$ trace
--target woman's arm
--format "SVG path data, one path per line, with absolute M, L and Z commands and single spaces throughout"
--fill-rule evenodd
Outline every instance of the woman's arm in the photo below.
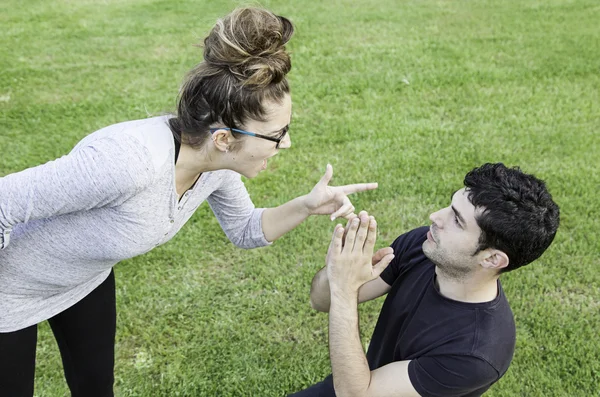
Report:
M 241 179 L 241 175 L 232 171 L 224 171 L 220 187 L 209 195 L 207 199 L 208 203 L 216 217 L 222 229 L 230 241 L 239 248 L 248 249 L 265 246 L 270 243 L 265 237 L 262 225 L 262 215 L 265 209 L 255 207 Z
M 231 173 L 233 177 L 223 182 L 222 187 L 212 193 L 207 200 L 213 212 L 217 218 L 223 230 L 231 242 L 238 247 L 248 249 L 267 245 L 297 226 L 309 216 L 303 197 L 299 197 L 275 208 L 255 208 L 239 175 Z
M 237 246 L 241 248 L 254 248 L 269 244 L 296 227 L 310 215 L 328 215 L 333 219 L 340 217 L 349 217 L 353 215 L 354 208 L 347 195 L 353 193 L 377 188 L 377 183 L 348 185 L 334 187 L 328 186 L 333 174 L 332 166 L 328 164 L 326 173 L 308 195 L 298 197 L 278 207 L 264 209 L 260 208 L 255 208 L 238 173 L 231 173 L 232 177 L 222 182 L 222 187 L 212 193 L 207 199 L 221 226 L 228 238 Z
M 72 212 L 88 210 L 121 202 L 133 195 L 151 181 L 154 169 L 146 154 L 137 142 L 129 144 L 127 139 L 116 140 L 104 138 L 92 142 L 71 153 L 56 160 L 0 178 L 0 249 L 6 248 L 9 242 L 10 232 L 15 225 L 37 219 L 47 218 Z
M 278 207 L 266 209 L 263 213 L 262 220 L 262 226 L 265 237 L 268 241 L 274 241 L 300 224 L 310 215 L 328 215 L 332 221 L 339 217 L 348 218 L 354 216 L 354 207 L 347 196 L 350 194 L 377 188 L 377 183 L 368 183 L 339 186 L 328 186 L 333 174 L 332 166 L 328 164 L 325 174 L 308 195 L 298 197 Z
M 270 242 L 274 241 L 296 227 L 306 219 L 310 214 L 310 213 L 305 203 L 305 196 L 301 196 L 296 198 L 277 207 L 265 209 L 262 214 L 262 227 L 265 238 Z

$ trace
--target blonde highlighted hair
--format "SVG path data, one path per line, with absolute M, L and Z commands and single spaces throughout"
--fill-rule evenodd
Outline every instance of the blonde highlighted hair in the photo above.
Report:
M 280 102 L 290 89 L 286 76 L 291 69 L 291 59 L 285 47 L 294 32 L 293 25 L 288 19 L 261 8 L 248 7 L 237 9 L 218 21 L 204 40 L 204 60 L 189 72 L 184 81 L 179 96 L 176 116 L 169 121 L 170 128 L 176 136 L 181 137 L 182 141 L 193 146 L 202 146 L 208 137 L 210 126 L 219 123 L 232 128 L 238 128 L 248 119 L 263 120 L 265 115 L 264 104 L 266 100 Z

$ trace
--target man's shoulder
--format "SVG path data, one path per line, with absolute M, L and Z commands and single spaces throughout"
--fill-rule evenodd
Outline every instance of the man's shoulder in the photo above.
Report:
M 500 377 L 504 374 L 512 361 L 516 339 L 516 329 L 513 314 L 502 290 L 494 301 L 474 304 L 458 302 L 448 302 L 442 306 L 432 305 L 427 306 L 430 310 L 422 315 L 429 318 L 434 322 L 439 321 L 438 342 L 437 346 L 429 351 L 424 355 L 435 356 L 455 355 L 476 358 L 487 363 L 497 371 Z M 447 337 L 448 333 L 454 334 L 452 338 Z M 434 347 L 437 343 L 431 343 Z
M 492 303 L 477 310 L 477 319 L 476 334 L 474 338 L 473 352 L 480 357 L 488 362 L 502 374 L 507 370 L 512 359 L 515 348 L 516 340 L 516 328 L 513 314 L 507 299 L 499 282 L 499 293 L 497 298 Z
M 422 345 L 423 349 L 413 357 L 409 374 L 418 391 L 425 394 L 445 394 L 446 387 L 476 390 L 481 394 L 492 384 L 502 377 L 507 370 L 512 360 L 515 347 L 515 329 L 512 313 L 504 296 L 500 296 L 494 302 L 470 305 L 455 304 L 449 303 L 440 307 L 430 305 L 422 308 L 426 313 L 419 320 L 438 330 L 431 333 L 421 332 L 415 345 Z M 459 381 L 456 376 L 457 372 L 462 374 Z

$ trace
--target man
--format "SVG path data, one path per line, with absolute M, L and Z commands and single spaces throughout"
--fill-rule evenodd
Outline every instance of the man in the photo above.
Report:
M 515 348 L 515 326 L 512 313 L 499 281 L 499 276 L 534 261 L 548 248 L 555 236 L 559 223 L 559 210 L 542 181 L 515 168 L 508 168 L 501 164 L 486 164 L 466 174 L 463 188 L 453 194 L 449 206 L 430 215 L 432 226 L 418 228 L 398 237 L 391 246 L 373 253 L 376 233 L 376 220 L 363 211 L 344 227 L 337 225 L 327 254 L 326 266 L 314 276 L 311 291 L 311 303 L 315 309 L 329 313 L 329 333 L 330 355 L 333 374 L 320 383 L 293 395 L 294 397 L 325 396 L 349 397 L 426 396 L 479 396 L 503 376 L 509 366 Z M 363 351 L 358 328 L 358 304 L 388 293 L 383 306 L 366 355 Z

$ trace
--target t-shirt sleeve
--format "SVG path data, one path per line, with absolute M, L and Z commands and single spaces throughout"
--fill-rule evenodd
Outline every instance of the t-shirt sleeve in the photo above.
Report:
M 408 368 L 409 377 L 414 388 L 423 397 L 459 396 L 488 387 L 499 378 L 498 372 L 486 361 L 473 356 L 447 355 L 449 356 L 420 357 L 411 361 Z
M 229 172 L 227 178 L 223 181 L 221 186 L 210 195 L 207 200 L 212 210 L 226 235 L 233 244 L 241 248 L 254 248 L 272 244 L 265 238 L 262 226 L 262 213 L 265 208 L 256 208 L 250 198 L 246 188 L 241 179 L 240 175 L 234 172 Z
M 0 250 L 8 246 L 11 230 L 15 225 L 34 220 L 107 206 L 116 205 L 131 197 L 150 183 L 153 177 L 154 168 L 147 152 L 135 139 L 126 137 L 122 139 L 102 138 L 85 144 L 59 159 L 0 178 Z
M 394 251 L 395 257 L 385 270 L 381 274 L 380 276 L 387 284 L 392 285 L 397 278 L 401 275 L 402 271 L 410 262 L 410 261 L 418 256 L 422 256 L 422 245 L 426 238 L 428 227 L 420 227 L 404 234 L 398 237 L 391 245 Z

